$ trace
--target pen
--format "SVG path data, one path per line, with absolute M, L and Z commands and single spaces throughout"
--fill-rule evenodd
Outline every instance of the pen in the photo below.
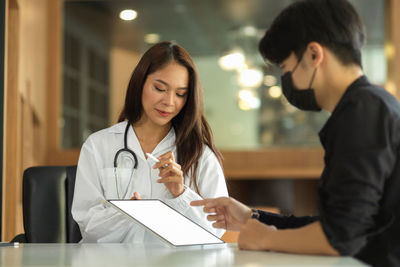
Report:
M 146 153 L 146 154 L 151 161 L 153 163 L 151 164 L 152 166 L 157 163 L 161 161 L 155 157 L 155 156 L 150 153 Z M 161 166 L 164 168 L 168 166 L 168 164 L 163 165 L 165 166 Z
M 153 163 L 151 164 L 152 166 L 157 163 L 160 162 L 157 158 L 150 153 L 146 153 L 146 154 L 151 161 Z
M 19 242 L 0 242 L 0 247 L 19 247 Z
M 155 157 L 155 156 L 150 153 L 146 153 L 146 154 L 152 163 L 151 165 L 153 166 L 155 164 L 161 161 Z M 185 189 L 189 187 L 188 186 L 184 184 L 183 185 Z M 168 166 L 168 164 L 165 164 L 163 167 L 163 168 Z

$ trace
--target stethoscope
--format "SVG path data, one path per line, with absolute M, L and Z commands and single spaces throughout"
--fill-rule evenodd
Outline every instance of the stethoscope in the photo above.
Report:
M 117 195 L 119 199 L 121 199 L 125 198 L 132 180 L 133 176 L 134 170 L 137 169 L 138 164 L 138 160 L 136 155 L 133 151 L 128 148 L 127 143 L 127 135 L 129 130 L 130 124 L 129 120 L 128 122 L 125 130 L 124 137 L 124 147 L 116 152 L 114 159 L 114 172 L 116 185 Z M 128 167 L 132 169 L 130 179 L 125 191 L 121 198 L 118 185 L 118 177 L 117 173 L 118 163 L 119 158 L 123 159 L 122 160 L 123 165 L 127 165 Z M 126 167 L 124 166 L 119 166 L 122 167 Z

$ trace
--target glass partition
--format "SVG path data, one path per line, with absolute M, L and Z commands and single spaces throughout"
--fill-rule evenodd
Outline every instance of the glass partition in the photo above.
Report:
M 64 1 L 63 52 L 63 75 L 62 112 L 60 120 L 63 148 L 78 148 L 90 133 L 115 123 L 118 113 L 121 109 L 130 75 L 141 54 L 154 43 L 164 40 L 173 40 L 184 47 L 192 56 L 198 68 L 205 96 L 205 114 L 213 130 L 217 147 L 226 150 L 247 150 L 272 147 L 320 147 L 317 133 L 323 125 L 329 114 L 325 112 L 302 112 L 288 104 L 281 91 L 280 84 L 280 70 L 273 66 L 266 66 L 258 52 L 258 42 L 276 15 L 285 7 L 295 1 L 257 0 L 171 0 L 165 1 L 145 0 Z M 383 85 L 386 78 L 386 62 L 384 52 L 384 0 L 351 0 L 367 26 L 367 43 L 363 52 L 363 67 L 372 82 Z M 128 17 L 121 18 L 122 10 L 134 10 L 126 12 Z

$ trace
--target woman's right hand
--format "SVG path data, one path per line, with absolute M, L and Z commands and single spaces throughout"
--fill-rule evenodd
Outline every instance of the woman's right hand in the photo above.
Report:
M 206 218 L 210 221 L 214 221 L 213 226 L 215 228 L 220 228 L 235 231 L 239 231 L 242 225 L 246 223 L 251 217 L 251 209 L 245 205 L 238 201 L 232 198 L 224 197 L 219 198 L 199 200 L 190 202 L 191 206 L 204 206 L 203 210 L 206 213 L 213 213 Z

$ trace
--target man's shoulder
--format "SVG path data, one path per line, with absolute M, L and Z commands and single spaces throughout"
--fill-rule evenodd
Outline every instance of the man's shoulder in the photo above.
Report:
M 393 95 L 383 88 L 372 84 L 371 84 L 361 86 L 355 90 L 350 90 L 346 95 L 346 97 L 343 102 L 344 105 L 351 105 L 360 108 L 377 110 L 377 109 L 390 111 L 389 112 L 396 116 L 400 116 L 400 103 Z

